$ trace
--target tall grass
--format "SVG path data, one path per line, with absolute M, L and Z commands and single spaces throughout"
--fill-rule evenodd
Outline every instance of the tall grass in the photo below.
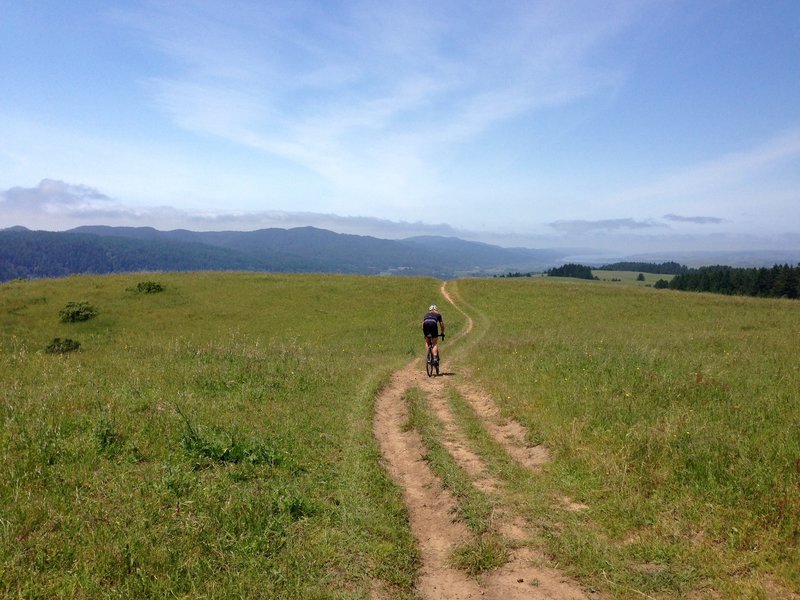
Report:
M 528 425 L 533 443 L 547 443 L 555 457 L 543 476 L 554 498 L 564 494 L 591 507 L 578 514 L 553 508 L 542 531 L 557 562 L 621 597 L 660 594 L 681 596 L 692 590 L 713 590 L 727 597 L 763 595 L 765 589 L 800 590 L 800 412 L 798 408 L 800 369 L 795 350 L 800 334 L 800 302 L 683 294 L 645 288 L 536 278 L 529 280 L 461 280 L 457 287 L 487 331 L 468 350 L 468 363 L 483 385 L 492 391 L 506 413 Z
M 0 285 L 0 554 L 3 566 L 0 595 L 28 597 L 173 596 L 303 598 L 366 598 L 375 588 L 392 597 L 411 597 L 417 558 L 399 493 L 381 469 L 371 426 L 373 398 L 389 373 L 419 351 L 418 318 L 438 292 L 438 282 L 430 279 L 209 274 L 147 274 L 165 288 L 160 294 L 141 294 L 135 289 L 142 276 L 77 277 Z M 98 315 L 83 323 L 61 323 L 58 312 L 67 302 L 90 302 Z M 67 354 L 48 354 L 44 350 L 53 337 L 76 339 L 81 349 Z

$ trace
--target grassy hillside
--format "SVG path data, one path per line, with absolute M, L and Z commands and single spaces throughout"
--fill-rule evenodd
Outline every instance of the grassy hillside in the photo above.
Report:
M 415 554 L 399 495 L 381 469 L 371 427 L 371 406 L 377 388 L 392 370 L 420 351 L 417 321 L 429 302 L 438 300 L 438 281 L 427 279 L 219 274 L 84 277 L 0 285 L 0 516 L 1 596 L 96 598 L 113 594 L 126 597 L 169 596 L 304 598 L 363 597 L 373 588 L 388 590 L 390 597 L 408 596 L 415 571 Z M 99 314 L 83 323 L 59 323 L 59 311 L 70 301 L 91 303 Z M 81 350 L 61 355 L 43 352 L 54 337 L 78 340 Z M 136 293 L 137 282 L 152 279 L 166 287 L 160 294 Z
M 439 281 L 425 278 L 194 273 L 83 277 L 5 283 L 0 290 L 0 597 L 412 598 L 418 559 L 400 492 L 385 474 L 372 428 L 374 396 L 391 372 L 422 352 L 418 320 L 430 301 L 443 306 L 448 326 L 443 360 L 463 362 L 445 382 L 471 379 L 491 393 L 504 412 L 529 427 L 532 444 L 545 443 L 553 459 L 539 474 L 520 468 L 499 452 L 463 399 L 453 389 L 449 399 L 474 447 L 507 491 L 514 510 L 536 526 L 535 546 L 587 586 L 615 598 L 784 597 L 800 592 L 800 419 L 797 407 L 800 380 L 795 341 L 800 338 L 800 302 L 690 294 L 637 286 L 553 278 L 463 279 L 447 285 L 476 323 L 472 334 L 453 344 L 466 319 L 439 296 Z M 89 302 L 99 314 L 86 322 L 60 323 L 59 312 L 70 302 Z M 436 444 L 437 429 L 420 395 L 410 397 L 416 426 Z M 78 340 L 79 351 L 59 354 L 44 351 L 55 338 Z M 142 294 L 136 284 L 151 280 L 164 285 L 162 293 Z M 492 507 L 476 502 L 478 517 L 492 520 Z
M 555 456 L 542 479 L 514 481 L 522 510 L 539 526 L 542 542 L 560 565 L 616 597 L 684 597 L 691 592 L 726 597 L 786 597 L 789 589 L 800 592 L 800 413 L 797 406 L 800 378 L 796 347 L 800 334 L 800 302 L 725 297 L 548 278 L 458 281 L 459 295 L 468 301 L 481 329 L 488 332 L 470 345 L 467 358 L 475 377 L 490 390 L 508 415 L 521 420 L 533 433 L 531 443 L 544 443 Z M 589 507 L 577 512 L 558 507 L 563 496 Z

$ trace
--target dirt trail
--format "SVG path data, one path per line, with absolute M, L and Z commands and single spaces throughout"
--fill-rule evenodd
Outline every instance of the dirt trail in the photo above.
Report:
M 471 406 L 488 431 L 516 461 L 534 470 L 548 458 L 545 448 L 529 448 L 525 445 L 526 433 L 521 425 L 512 421 L 499 422 L 499 412 L 492 399 L 467 381 L 457 365 L 446 363 L 445 376 L 428 378 L 421 359 L 416 359 L 395 373 L 376 400 L 374 432 L 381 449 L 387 471 L 402 490 L 413 533 L 417 541 L 422 564 L 417 585 L 418 593 L 427 600 L 452 599 L 542 599 L 567 600 L 589 598 L 580 586 L 553 569 L 541 566 L 544 558 L 523 545 L 513 550 L 509 562 L 492 572 L 473 578 L 450 566 L 449 557 L 453 550 L 470 539 L 470 534 L 464 525 L 453 520 L 455 501 L 424 461 L 425 448 L 417 432 L 404 427 L 408 418 L 408 407 L 402 396 L 410 388 L 420 388 L 433 413 L 443 424 L 443 445 L 470 477 L 477 488 L 491 494 L 501 485 L 487 472 L 483 460 L 469 448 L 450 411 L 447 396 L 448 386 L 455 386 Z M 523 519 L 503 508 L 497 522 L 498 533 L 518 543 L 528 538 Z M 456 305 L 444 284 L 440 292 L 468 321 L 461 334 L 448 339 L 452 343 L 469 334 L 474 326 L 472 318 Z

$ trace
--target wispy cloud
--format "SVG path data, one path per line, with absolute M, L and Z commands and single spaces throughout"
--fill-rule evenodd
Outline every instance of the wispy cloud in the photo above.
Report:
M 555 231 L 571 235 L 579 235 L 588 233 L 611 232 L 641 230 L 649 230 L 665 226 L 651 221 L 639 221 L 629 218 L 621 218 L 619 219 L 608 219 L 591 221 L 585 220 L 556 221 L 549 224 Z
M 667 214 L 662 217 L 666 220 L 682 223 L 691 223 L 704 225 L 707 224 L 718 224 L 723 223 L 727 220 L 718 217 L 702 216 L 696 216 L 692 217 L 673 214 Z
M 171 73 L 147 81 L 157 105 L 182 127 L 198 134 L 216 136 L 298 164 L 331 181 L 346 194 L 393 190 L 398 198 L 407 198 L 437 176 L 431 159 L 448 151 L 448 145 L 478 136 L 497 124 L 546 107 L 593 95 L 617 85 L 618 72 L 598 66 L 592 51 L 630 25 L 645 2 L 617 2 L 597 7 L 593 2 L 557 2 L 484 4 L 401 2 L 392 7 L 359 1 L 329 5 L 305 3 L 273 4 L 267 10 L 262 3 L 238 2 L 234 8 L 211 4 L 200 10 L 171 2 L 153 3 L 151 11 L 133 18 L 159 50 L 171 59 Z M 434 182 L 428 194 L 438 192 Z

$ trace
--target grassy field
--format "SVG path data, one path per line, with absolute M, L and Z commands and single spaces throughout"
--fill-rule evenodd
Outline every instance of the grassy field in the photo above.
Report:
M 450 347 L 465 318 L 441 300 L 438 280 L 410 278 L 197 273 L 88 277 L 9 283 L 0 286 L 0 592 L 1 597 L 412 598 L 418 558 L 399 491 L 384 472 L 372 430 L 373 399 L 391 372 L 422 352 L 418 321 L 430 301 L 443 305 L 448 325 L 445 360 L 460 359 L 506 413 L 528 426 L 532 443 L 546 443 L 554 459 L 535 477 L 502 454 L 454 389 L 449 401 L 472 446 L 506 487 L 515 510 L 536 526 L 537 543 L 558 566 L 590 587 L 616 598 L 784 597 L 800 590 L 800 367 L 795 354 L 800 332 L 800 302 L 679 293 L 645 287 L 552 278 L 464 279 L 449 284 L 475 322 L 473 334 Z M 480 538 L 492 514 L 488 499 L 474 490 L 437 441 L 442 432 L 417 389 L 408 395 L 414 426 L 427 444 L 433 468 L 458 497 L 460 516 Z M 97 317 L 81 323 L 60 323 L 59 312 L 67 303 L 85 301 L 98 309 Z M 492 563 L 468 548 L 461 555 L 464 570 L 478 572 Z M 62 354 L 45 352 L 55 338 L 77 340 L 81 350 Z M 161 282 L 163 293 L 137 293 L 137 282 Z M 583 510 L 567 510 L 564 499 L 585 505 Z
M 800 332 L 800 303 L 672 292 L 632 286 L 540 278 L 527 280 L 460 280 L 457 286 L 484 333 L 467 350 L 467 360 L 482 385 L 493 393 L 507 415 L 521 420 L 532 433 L 532 443 L 546 443 L 555 457 L 537 481 L 499 469 L 523 495 L 518 500 L 529 518 L 538 524 L 543 544 L 557 563 L 586 582 L 617 597 L 674 597 L 720 595 L 724 597 L 781 597 L 800 590 L 800 427 L 800 366 L 795 355 Z M 589 507 L 581 511 L 564 510 L 556 499 L 566 496 Z
M 438 300 L 439 282 L 429 279 L 211 274 L 161 274 L 15 282 L 0 286 L 0 558 L 0 596 L 93 598 L 102 597 L 157 597 L 364 598 L 376 587 L 399 599 L 411 594 L 416 558 L 400 496 L 381 468 L 371 426 L 373 396 L 390 372 L 421 351 L 417 322 L 431 300 Z M 59 323 L 59 310 L 70 302 L 88 302 L 99 310 L 96 318 L 80 323 Z M 79 341 L 80 351 L 52 355 L 43 351 L 55 337 Z M 136 293 L 137 282 L 153 279 L 166 287 L 160 294 Z

